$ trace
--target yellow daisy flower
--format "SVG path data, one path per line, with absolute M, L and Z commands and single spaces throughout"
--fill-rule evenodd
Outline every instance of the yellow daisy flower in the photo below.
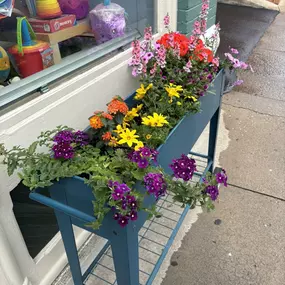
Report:
M 144 145 L 142 141 L 138 141 L 137 145 L 135 147 L 135 151 L 137 151 L 141 148 L 145 146 Z
M 183 90 L 182 86 L 180 85 L 175 85 L 172 83 L 168 84 L 170 85 L 166 85 L 165 90 L 167 91 L 168 95 L 170 98 L 170 104 L 173 100 L 173 96 L 174 97 L 180 98 L 180 96 L 179 92 L 182 92 Z
M 152 135 L 151 134 L 147 134 L 146 137 L 147 140 L 151 139 Z
M 153 87 L 153 84 L 152 83 L 150 84 L 145 88 L 144 84 L 141 84 L 140 88 L 136 90 L 136 94 L 134 98 L 137 100 L 142 100 L 147 92 L 147 91 Z
M 166 124 L 169 124 L 167 120 L 166 121 L 166 117 L 161 114 L 153 113 L 153 116 L 149 116 L 142 118 L 142 124 L 153 127 L 162 127 Z
M 136 135 L 136 130 L 131 130 L 127 128 L 126 129 L 119 133 L 119 137 L 121 138 L 118 142 L 118 144 L 122 144 L 127 143 L 129 147 L 132 147 L 133 144 L 138 144 L 139 141 L 136 139 L 140 136 Z
M 138 112 L 142 109 L 143 105 L 144 104 L 141 104 L 139 105 L 135 108 L 133 108 L 129 111 L 128 112 L 125 117 L 124 119 L 126 122 L 129 121 L 133 120 L 134 118 L 139 116 Z

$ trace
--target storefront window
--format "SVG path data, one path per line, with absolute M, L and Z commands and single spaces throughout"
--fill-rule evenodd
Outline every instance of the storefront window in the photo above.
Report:
M 154 24 L 154 0 L 97 0 L 0 0 L 0 107 L 23 96 L 24 92 L 31 93 L 46 87 L 51 83 L 73 72 L 87 64 L 105 56 L 111 52 L 117 50 L 123 46 L 128 46 L 133 39 L 140 37 L 145 26 Z

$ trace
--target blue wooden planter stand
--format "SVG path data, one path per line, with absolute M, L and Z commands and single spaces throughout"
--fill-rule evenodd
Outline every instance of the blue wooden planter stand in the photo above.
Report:
M 143 226 L 147 218 L 146 212 L 139 212 L 137 222 L 132 222 L 124 228 L 121 228 L 113 218 L 113 213 L 109 212 L 105 218 L 102 225 L 99 230 L 93 230 L 85 225 L 95 220 L 92 201 L 94 198 L 91 188 L 88 187 L 80 177 L 73 177 L 60 180 L 49 188 L 50 198 L 42 194 L 42 189 L 37 189 L 30 193 L 30 198 L 50 207 L 54 209 L 70 266 L 73 279 L 75 285 L 83 285 L 85 279 L 96 263 L 104 252 L 106 246 L 95 260 L 88 270 L 82 275 L 72 226 L 72 224 L 91 232 L 108 240 L 107 246 L 111 246 L 117 281 L 117 285 L 139 285 L 139 246 L 138 233 Z M 224 81 L 223 71 L 221 71 L 214 81 L 209 94 L 201 98 L 201 106 L 202 112 L 194 115 L 185 116 L 170 133 L 165 143 L 159 147 L 159 164 L 163 167 L 166 172 L 170 173 L 170 169 L 168 166 L 174 158 L 180 157 L 183 153 L 188 154 L 207 125 L 210 121 L 209 146 L 207 155 L 194 154 L 207 160 L 207 165 L 205 169 L 204 174 L 208 171 L 212 171 L 215 151 L 221 99 Z M 148 279 L 147 284 L 151 284 L 183 220 L 190 207 L 186 207 L 180 217 L 160 257 Z M 154 197 L 149 196 L 144 203 L 150 205 L 155 203 Z

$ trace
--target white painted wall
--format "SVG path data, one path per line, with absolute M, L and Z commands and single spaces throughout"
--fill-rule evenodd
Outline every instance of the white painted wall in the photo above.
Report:
M 76 129 L 84 129 L 88 124 L 88 116 L 96 110 L 105 109 L 107 103 L 115 95 L 127 96 L 137 88 L 138 82 L 132 78 L 127 64 L 131 54 L 130 49 L 115 56 L 111 59 L 71 79 L 43 95 L 0 117 L 0 142 L 5 144 L 7 148 L 17 145 L 28 146 L 39 134 L 43 130 L 52 129 L 59 125 L 67 125 Z M 8 177 L 5 168 L 1 165 L 0 170 L 0 285 L 22 285 L 29 282 L 33 285 L 50 285 L 63 268 L 67 262 L 60 234 L 57 234 L 34 260 L 30 257 L 13 212 L 13 205 L 10 197 L 10 193 L 20 181 L 16 175 Z M 172 30 L 176 30 L 177 0 L 155 0 L 157 12 L 155 16 L 159 33 L 163 31 L 163 18 L 167 12 L 171 15 Z M 88 232 L 76 229 L 76 239 L 78 246 L 82 245 L 89 235 Z

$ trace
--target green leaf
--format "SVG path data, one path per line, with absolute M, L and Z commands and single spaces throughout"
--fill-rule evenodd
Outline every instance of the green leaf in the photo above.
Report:
M 38 145 L 38 142 L 37 141 L 33 142 L 29 147 L 28 150 L 28 154 L 31 155 L 35 153 L 33 152 L 35 152 Z

